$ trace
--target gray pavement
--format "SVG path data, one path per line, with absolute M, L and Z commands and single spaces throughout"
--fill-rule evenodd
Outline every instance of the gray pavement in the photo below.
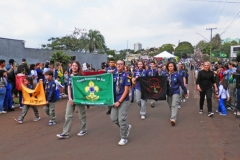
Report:
M 170 116 L 169 107 L 165 101 L 158 101 L 155 108 L 151 108 L 148 100 L 147 115 L 145 120 L 141 120 L 139 114 L 139 108 L 136 103 L 131 103 L 128 116 L 128 121 L 133 127 L 130 133 L 128 145 L 122 146 L 116 145 L 120 139 L 119 134 L 119 128 L 112 123 L 109 116 L 105 114 L 107 107 L 91 107 L 87 112 L 87 122 L 88 134 L 82 137 L 77 136 L 80 127 L 80 123 L 76 113 L 73 121 L 71 133 L 69 139 L 57 139 L 56 134 L 61 133 L 63 124 L 66 104 L 66 100 L 58 101 L 56 107 L 57 125 L 53 126 L 48 126 L 48 118 L 41 107 L 39 108 L 41 119 L 39 122 L 33 122 L 34 115 L 31 109 L 26 116 L 23 124 L 17 124 L 13 119 L 19 115 L 21 111 L 20 109 L 9 113 L 0 115 L 0 160 L 76 160 L 80 159 L 89 160 L 211 160 L 240 160 L 240 130 L 239 126 L 240 118 L 236 118 L 229 110 L 227 116 L 221 116 L 215 113 L 214 117 L 211 118 L 207 117 L 207 108 L 205 103 L 204 110 L 204 114 L 200 115 L 198 112 L 199 108 L 198 105 L 199 97 L 197 92 L 194 88 L 194 83 L 191 74 L 188 88 L 190 93 L 189 97 L 179 110 L 176 126 L 172 127 L 169 120 Z M 215 100 L 213 111 L 217 109 L 217 101 Z

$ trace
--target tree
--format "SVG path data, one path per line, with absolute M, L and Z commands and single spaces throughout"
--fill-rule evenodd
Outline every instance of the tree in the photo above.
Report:
M 212 38 L 212 42 L 211 40 L 212 44 L 212 46 L 215 46 L 211 48 L 215 49 L 219 49 L 221 46 L 221 39 L 219 34 L 217 34 Z
M 174 47 L 173 49 L 174 45 L 172 44 L 163 44 L 161 47 L 160 46 L 158 51 L 161 52 L 166 51 L 170 53 L 174 52 Z
M 175 55 L 181 58 L 183 57 L 187 57 L 188 54 L 192 54 L 194 51 L 194 49 L 191 43 L 187 42 L 180 42 L 176 48 L 175 49 Z
M 72 57 L 66 54 L 62 51 L 55 51 L 52 55 L 50 60 L 54 62 L 54 63 L 58 62 L 62 62 L 64 66 L 65 65 L 66 65 L 71 61 Z
M 93 53 L 95 51 L 100 51 L 98 52 L 102 53 L 106 50 L 105 41 L 104 37 L 103 36 L 99 31 L 95 30 L 89 30 L 89 33 L 87 34 L 86 45 L 86 49 L 91 53 Z

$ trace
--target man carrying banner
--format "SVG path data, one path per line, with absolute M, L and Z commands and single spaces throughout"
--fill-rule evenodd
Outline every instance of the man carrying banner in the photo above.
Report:
M 170 121 L 173 127 L 175 125 L 177 117 L 178 105 L 179 107 L 180 100 L 179 95 L 180 97 L 180 91 L 179 87 L 181 86 L 182 90 L 184 91 L 185 97 L 188 97 L 187 92 L 187 90 L 182 80 L 182 77 L 178 74 L 177 69 L 175 63 L 171 62 L 169 62 L 166 67 L 168 72 L 167 75 L 168 84 L 167 87 L 167 101 L 170 107 L 171 112 L 171 116 Z
M 109 67 L 106 68 L 106 73 L 109 73 L 114 74 L 118 71 L 117 70 L 115 66 L 115 63 L 113 58 L 110 58 L 109 61 Z M 106 112 L 107 116 L 109 114 L 111 114 L 111 110 L 112 106 L 108 106 L 108 111 Z
M 150 70 L 149 68 L 146 72 L 146 76 L 149 77 L 158 76 L 158 72 L 156 68 L 155 67 L 155 63 L 156 62 L 152 61 L 150 63 Z M 156 100 L 151 100 L 150 103 L 152 108 L 156 107 L 155 106 L 155 104 Z
M 113 82 L 114 88 L 114 96 L 115 102 L 112 108 L 110 117 L 113 122 L 120 127 L 120 133 L 121 139 L 118 144 L 119 145 L 123 145 L 127 144 L 128 140 L 129 133 L 132 126 L 128 124 L 126 124 L 127 114 L 130 102 L 129 99 L 129 93 L 130 81 L 127 77 L 127 75 L 124 71 L 123 73 L 124 67 L 124 61 L 122 60 L 118 60 L 117 63 L 117 71 L 114 75 L 114 84 Z

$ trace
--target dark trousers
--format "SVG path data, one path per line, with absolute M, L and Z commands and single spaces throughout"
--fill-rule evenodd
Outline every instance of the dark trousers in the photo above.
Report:
M 240 89 L 237 89 L 237 111 L 239 111 L 240 113 Z
M 202 90 L 200 93 L 200 110 L 203 110 L 204 100 L 206 95 L 207 102 L 208 112 L 212 112 L 212 88 L 208 88 L 210 89 Z

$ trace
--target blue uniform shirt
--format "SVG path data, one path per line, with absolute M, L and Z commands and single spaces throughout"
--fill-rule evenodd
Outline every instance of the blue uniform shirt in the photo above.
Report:
M 113 89 L 114 87 L 114 98 L 115 102 L 118 102 L 121 97 L 122 96 L 124 92 L 125 86 L 130 86 L 130 81 L 127 77 L 127 74 L 124 72 L 120 73 L 119 76 L 120 89 L 118 93 L 116 90 L 116 84 L 118 76 L 118 72 L 115 72 L 113 76 L 114 84 Z M 129 100 L 129 95 L 128 93 L 124 100 L 125 101 Z
M 158 74 L 157 70 L 155 69 L 148 69 L 146 72 L 146 76 L 148 77 L 157 76 Z
M 134 73 L 134 76 L 132 77 L 136 78 L 137 76 L 140 77 L 145 77 L 146 75 L 146 71 L 144 70 L 138 70 L 140 69 L 136 70 Z M 136 86 L 135 88 L 139 90 L 141 90 L 140 85 L 140 84 L 137 79 Z
M 114 70 L 114 74 L 115 73 L 117 72 L 117 68 L 116 67 L 110 68 L 112 67 L 107 67 L 106 69 L 106 73 L 109 73 L 109 70 Z
M 186 77 L 185 73 L 186 72 L 182 69 L 178 71 L 179 76 L 182 78 L 182 81 L 184 77 Z
M 167 76 L 167 72 L 165 70 L 161 70 L 160 75 L 161 76 Z
M 54 79 L 53 79 L 50 81 L 45 83 L 45 91 L 46 101 L 51 102 L 55 102 L 57 101 L 56 96 L 56 85 Z
M 179 87 L 181 86 L 182 90 L 183 88 L 184 94 L 187 94 L 187 90 L 183 83 L 182 78 L 177 72 L 175 72 L 171 74 L 169 73 L 165 74 L 167 75 L 168 86 L 167 84 L 167 94 L 168 96 L 172 96 L 174 94 L 179 94 L 180 96 L 180 91 Z

